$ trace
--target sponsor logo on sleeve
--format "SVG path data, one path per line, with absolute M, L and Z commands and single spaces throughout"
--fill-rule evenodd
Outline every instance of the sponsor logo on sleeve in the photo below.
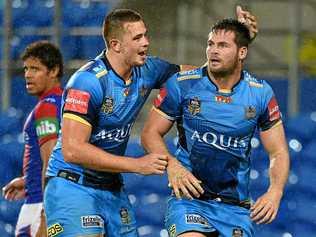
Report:
M 167 95 L 167 91 L 166 88 L 161 88 L 159 93 L 155 100 L 154 101 L 154 106 L 158 108 L 162 103 Z
M 47 228 L 47 231 L 48 237 L 54 237 L 58 235 L 59 234 L 64 231 L 63 227 L 58 223 L 56 223 Z
M 56 118 L 45 118 L 43 119 L 37 120 L 35 123 L 36 129 L 36 133 L 39 138 L 54 134 L 57 134 L 59 129 L 59 124 Z
M 66 100 L 64 109 L 67 111 L 71 111 L 76 112 L 83 114 L 87 114 L 88 109 L 88 105 L 90 98 L 90 94 L 84 91 L 74 89 L 70 89 L 68 92 Z
M 189 103 L 188 108 L 189 112 L 193 115 L 195 115 L 201 112 L 201 100 L 200 102 L 199 98 L 195 97 L 194 98 L 189 100 Z
M 243 237 L 243 232 L 242 228 L 238 227 L 236 229 L 235 227 L 232 231 L 232 237 Z
M 280 114 L 279 107 L 277 101 L 275 97 L 274 98 L 273 96 L 269 102 L 268 106 L 269 116 L 269 120 L 272 121 L 279 119 L 281 115 Z
M 81 216 L 81 223 L 83 228 L 89 228 L 98 227 L 102 228 L 104 227 L 104 223 L 103 219 L 100 216 L 96 215 L 90 215 L 86 216 Z

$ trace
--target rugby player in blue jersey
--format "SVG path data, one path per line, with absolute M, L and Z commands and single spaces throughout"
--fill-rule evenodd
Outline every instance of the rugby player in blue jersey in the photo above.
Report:
M 287 180 L 289 168 L 289 155 L 278 105 L 271 87 L 265 81 L 257 79 L 242 68 L 247 55 L 250 39 L 249 30 L 241 23 L 236 20 L 226 19 L 215 24 L 209 33 L 206 51 L 207 65 L 190 71 L 177 73 L 167 81 L 154 103 L 154 107 L 144 128 L 142 136 L 142 142 L 147 151 L 169 156 L 167 169 L 170 185 L 173 189 L 173 193 L 168 201 L 168 207 L 166 217 L 166 227 L 170 236 L 193 237 L 217 236 L 226 237 L 252 237 L 254 234 L 252 222 L 260 223 L 270 223 L 276 217 L 285 184 Z M 270 185 L 267 191 L 251 205 L 248 186 L 249 182 L 251 139 L 257 127 L 260 129 L 261 140 L 270 158 Z M 179 134 L 178 149 L 174 158 L 168 151 L 162 137 L 170 130 L 175 121 L 177 122 Z M 192 173 L 199 181 L 192 179 Z
M 169 77 L 180 70 L 179 66 L 154 57 L 147 56 L 149 41 L 147 35 L 147 30 L 141 16 L 137 12 L 127 9 L 118 9 L 110 13 L 105 19 L 103 27 L 103 36 L 107 46 L 107 50 L 81 68 L 72 76 L 67 84 L 63 95 L 62 116 L 62 131 L 56 146 L 51 156 L 47 172 L 48 179 L 45 194 L 44 203 L 47 219 L 49 236 L 65 236 L 69 237 L 78 236 L 106 236 L 110 237 L 129 236 L 137 236 L 135 217 L 123 187 L 122 172 L 131 172 L 145 175 L 154 174 L 163 174 L 167 165 L 167 155 L 151 154 L 135 159 L 124 155 L 130 132 L 137 115 L 148 97 L 151 90 L 160 87 Z M 251 21 L 250 27 L 256 31 L 256 23 L 248 12 L 241 12 L 241 18 Z

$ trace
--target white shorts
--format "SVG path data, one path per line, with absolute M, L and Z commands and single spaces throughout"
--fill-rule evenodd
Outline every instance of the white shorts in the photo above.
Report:
M 16 227 L 15 236 L 24 236 L 35 237 L 36 234 L 40 226 L 41 220 L 41 212 L 43 208 L 43 203 L 36 203 L 34 204 L 23 204 L 20 211 Z

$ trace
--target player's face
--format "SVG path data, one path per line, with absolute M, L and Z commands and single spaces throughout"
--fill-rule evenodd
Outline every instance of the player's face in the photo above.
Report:
M 208 43 L 206 50 L 207 59 L 210 72 L 214 74 L 221 74 L 223 75 L 228 74 L 233 71 L 237 66 L 240 59 L 239 56 L 239 50 L 235 42 L 234 43 L 235 36 L 234 32 L 230 31 L 220 30 L 216 32 L 212 32 L 209 34 Z
M 124 27 L 125 31 L 122 37 L 122 42 L 121 40 L 122 46 L 121 51 L 127 64 L 131 66 L 139 66 L 144 64 L 146 59 L 149 44 L 149 40 L 147 36 L 147 30 L 145 25 L 143 21 L 139 21 L 137 22 L 129 22 L 124 24 Z
M 39 96 L 46 92 L 47 91 L 52 88 L 52 82 L 53 84 L 54 80 L 52 77 L 52 71 L 49 71 L 46 66 L 41 63 L 39 59 L 32 57 L 30 57 L 24 61 L 24 75 L 26 82 L 26 88 L 28 93 L 32 95 Z

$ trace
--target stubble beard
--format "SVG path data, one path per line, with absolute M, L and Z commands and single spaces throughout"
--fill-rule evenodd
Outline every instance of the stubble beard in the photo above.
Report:
M 232 74 L 233 74 L 233 73 L 236 69 L 238 65 L 238 60 L 235 60 L 233 64 L 233 65 L 229 66 L 231 67 L 227 67 L 216 69 L 212 69 L 210 66 L 209 69 L 210 73 L 216 78 L 221 78 L 226 77 Z

